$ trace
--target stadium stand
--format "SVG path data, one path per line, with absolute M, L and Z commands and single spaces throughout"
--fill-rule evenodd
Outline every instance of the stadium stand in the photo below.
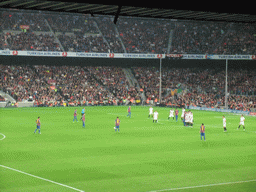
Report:
M 36 13 L 30 13 L 23 11 L 15 11 L 1 11 L 1 23 L 0 30 L 2 31 L 0 49 L 32 50 L 57 51 L 61 51 L 60 47 L 64 47 L 64 51 L 90 52 L 139 53 L 162 53 L 217 54 L 256 54 L 255 26 L 247 24 L 242 26 L 236 23 L 214 22 L 193 22 L 165 20 L 152 20 L 129 17 L 120 17 L 116 25 L 113 24 L 113 17 L 82 15 L 59 15 L 40 12 Z M 23 42 L 17 42 L 21 37 Z
M 220 54 L 256 54 L 255 26 L 249 24 L 241 25 L 236 23 L 214 22 L 194 22 L 163 20 L 151 20 L 136 18 L 120 17 L 116 25 L 113 24 L 113 17 L 82 15 L 59 15 L 40 12 L 36 13 L 10 10 L 0 12 L 0 50 L 7 50 L 62 51 L 81 52 L 125 53 L 161 53 Z M 99 103 L 103 102 L 121 104 L 126 100 L 141 101 L 140 90 L 135 86 L 130 85 L 121 67 L 91 66 L 77 66 L 73 67 L 61 66 L 31 65 L 0 65 L 1 73 L 1 89 L 8 93 L 18 101 L 25 101 L 30 100 L 37 101 L 36 105 L 48 105 L 57 102 L 57 106 L 65 101 L 76 103 L 85 101 Z M 162 104 L 167 105 L 189 105 L 213 107 L 224 106 L 225 72 L 213 69 L 185 68 L 181 69 L 175 68 L 164 68 L 162 74 Z M 256 75 L 254 71 L 244 70 L 229 70 L 228 83 L 229 101 L 229 108 L 243 110 L 255 109 Z M 147 99 L 158 103 L 159 93 L 159 69 L 151 67 L 132 67 L 132 71 Z
M 133 102 L 136 100 L 141 100 L 139 90 L 129 85 L 124 73 L 120 67 L 95 66 L 45 66 L 47 65 L 20 66 L 0 65 L 1 73 L 1 80 L 0 89 L 8 93 L 18 101 L 26 101 L 31 100 L 35 101 L 42 106 L 54 105 L 59 105 L 65 101 L 71 104 L 85 104 L 85 101 L 97 104 L 102 103 L 123 104 L 123 100 L 129 100 Z M 225 88 L 224 84 L 225 75 L 224 71 L 218 72 L 213 69 L 204 70 L 197 68 L 186 68 L 182 69 L 176 68 L 165 68 L 163 74 L 163 80 L 162 103 L 166 106 L 182 106 L 187 105 L 211 107 L 217 108 L 223 106 L 225 102 Z M 228 81 L 229 90 L 228 105 L 230 109 L 244 110 L 248 111 L 252 108 L 256 108 L 256 90 L 255 79 L 256 75 L 255 71 L 240 71 L 230 70 Z M 141 87 L 145 92 L 147 100 L 154 100 L 159 98 L 159 71 L 155 68 L 149 68 L 133 67 L 132 69 Z M 179 94 L 178 89 L 182 90 Z

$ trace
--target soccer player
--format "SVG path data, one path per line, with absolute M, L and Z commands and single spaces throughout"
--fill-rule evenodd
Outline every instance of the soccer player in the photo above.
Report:
M 84 113 L 85 115 L 85 108 L 83 108 L 81 113 L 81 117 L 80 119 L 81 121 Z
M 172 116 L 174 121 L 174 110 L 172 108 L 169 113 L 168 121 Z
M 153 116 L 153 109 L 151 105 L 149 109 L 149 114 L 148 118 L 151 116 Z
M 192 128 L 193 126 L 193 114 L 190 110 L 189 112 L 189 124 Z
M 239 127 L 236 129 L 239 129 L 242 124 L 243 127 L 244 132 L 245 130 L 245 126 L 244 125 L 245 117 L 244 119 L 243 115 L 241 115 L 240 120 Z
M 119 133 L 119 131 L 120 120 L 118 116 L 117 119 L 115 121 L 115 131 L 117 131 L 117 129 Z
M 83 126 L 84 129 L 85 127 L 85 112 L 82 116 Z
M 175 111 L 175 113 L 176 123 L 178 120 L 178 114 L 179 112 L 177 108 Z
M 202 124 L 200 128 L 200 131 L 199 131 L 201 139 L 202 141 L 202 135 L 204 138 L 204 142 L 205 140 L 205 127 L 203 123 Z
M 34 132 L 35 134 L 38 129 L 39 134 L 41 134 L 40 129 L 40 117 L 38 117 L 38 119 L 36 121 L 37 127 Z
M 185 110 L 186 109 L 182 108 L 181 120 L 183 121 Z
M 226 126 L 226 119 L 224 115 L 223 116 L 223 124 L 224 132 L 226 132 L 227 131 Z
M 153 117 L 153 124 L 154 122 L 157 123 L 158 116 L 158 112 L 156 111 L 155 110 Z
M 131 119 L 131 106 L 129 106 L 127 112 L 128 110 L 128 113 L 127 118 L 129 115 Z
M 78 122 L 77 117 L 77 109 L 75 109 L 74 113 L 74 117 L 73 122 L 73 124 L 76 119 L 76 122 Z
M 183 121 L 185 127 L 186 125 L 187 112 L 185 110 L 184 115 Z

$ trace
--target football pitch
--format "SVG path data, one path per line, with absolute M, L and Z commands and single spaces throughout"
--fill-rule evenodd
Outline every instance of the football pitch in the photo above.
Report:
M 158 123 L 153 123 L 153 119 L 148 117 L 149 107 L 131 106 L 131 118 L 127 117 L 127 106 L 100 106 L 94 107 L 85 107 L 86 114 L 85 129 L 80 120 L 82 107 L 78 107 L 78 122 L 73 122 L 74 107 L 60 108 L 0 108 L 0 192 L 12 192 L 16 191 L 23 192 L 76 192 L 96 192 L 141 192 L 180 191 L 189 192 L 204 191 L 211 192 L 215 191 L 246 192 L 256 191 L 256 117 L 245 116 L 245 132 L 242 127 L 238 130 L 240 115 L 216 112 L 194 111 L 194 127 L 184 127 L 180 119 L 181 109 L 179 109 L 179 122 L 168 118 L 170 108 L 153 107 L 159 114 Z M 206 141 L 200 139 L 199 129 L 203 122 L 206 128 Z M 41 134 L 34 134 L 36 127 L 36 120 L 39 115 L 41 120 Z M 117 116 L 121 119 L 120 132 L 115 132 L 114 123 Z M 227 132 L 223 132 L 222 121 L 222 115 L 226 115 L 227 123 Z

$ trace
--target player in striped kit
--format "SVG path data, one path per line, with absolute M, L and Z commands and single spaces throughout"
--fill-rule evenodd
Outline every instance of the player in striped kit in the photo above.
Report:
M 118 116 L 117 119 L 115 121 L 115 127 L 114 128 L 116 132 L 118 129 L 118 133 L 119 131 L 120 120 Z
M 82 116 L 83 128 L 85 128 L 85 112 Z
M 129 106 L 127 111 L 128 113 L 127 118 L 129 116 L 131 119 L 131 106 Z
M 202 124 L 200 128 L 200 131 L 199 131 L 201 139 L 201 141 L 203 136 L 204 138 L 204 142 L 205 140 L 205 127 L 203 123 Z
M 178 120 L 178 114 L 179 112 L 177 108 L 175 111 L 175 113 L 176 123 Z
M 78 122 L 77 117 L 77 109 L 75 109 L 74 113 L 74 117 L 73 122 L 73 124 L 76 119 L 76 122 Z
M 37 127 L 34 132 L 35 134 L 38 129 L 38 133 L 41 134 L 40 127 L 41 123 L 40 125 L 40 117 L 38 117 L 38 119 L 36 121 Z

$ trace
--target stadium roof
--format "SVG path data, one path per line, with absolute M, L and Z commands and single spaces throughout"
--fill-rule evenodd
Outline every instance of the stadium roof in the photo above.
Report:
M 46 11 L 60 12 L 71 13 L 79 13 L 97 15 L 95 14 L 104 15 L 111 15 L 115 16 L 115 23 L 119 16 L 130 16 L 151 18 L 174 19 L 189 20 L 212 21 L 217 21 L 238 22 L 256 24 L 256 16 L 254 12 L 249 13 L 249 9 L 248 8 L 249 4 L 238 2 L 237 4 L 233 2 L 232 6 L 228 3 L 224 4 L 224 5 L 219 2 L 204 2 L 198 3 L 194 2 L 190 3 L 185 1 L 180 3 L 180 2 L 167 1 L 163 2 L 159 1 L 147 1 L 143 4 L 138 2 L 137 3 L 127 2 L 120 2 L 116 1 L 115 4 L 110 4 L 106 2 L 102 1 L 98 4 L 95 0 L 91 3 L 71 2 L 67 1 L 45 0 L 6 0 L 0 2 L 0 7 L 5 8 Z

